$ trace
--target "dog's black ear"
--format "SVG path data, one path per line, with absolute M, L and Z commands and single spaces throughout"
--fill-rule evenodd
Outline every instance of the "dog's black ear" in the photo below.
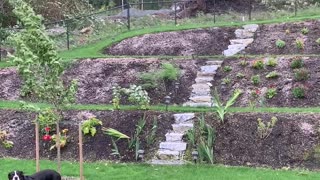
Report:
M 8 179 L 11 179 L 13 176 L 13 172 L 9 172 L 11 173 L 8 173 Z
M 22 176 L 24 176 L 24 172 L 22 171 L 17 171 L 17 175 L 18 174 Z

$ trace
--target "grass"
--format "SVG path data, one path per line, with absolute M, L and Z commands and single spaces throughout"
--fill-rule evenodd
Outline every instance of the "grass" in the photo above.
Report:
M 113 40 L 109 38 L 102 39 L 95 43 L 84 45 L 85 46 L 75 48 L 68 51 L 62 51 L 58 54 L 66 61 L 73 59 L 86 58 L 91 58 L 110 57 L 103 54 L 102 51 L 105 48 L 123 40 L 129 38 L 145 34 L 157 33 L 161 32 L 176 31 L 191 29 L 199 28 L 218 27 L 225 27 L 238 26 L 255 23 L 258 24 L 266 24 L 275 23 L 292 22 L 301 21 L 313 19 L 319 19 L 320 15 L 314 15 L 312 16 L 301 16 L 297 17 L 289 18 L 288 17 L 270 20 L 264 20 L 245 22 L 233 22 L 235 23 L 227 22 L 220 22 L 215 24 L 211 21 L 206 23 L 198 23 L 194 22 L 177 26 L 173 25 L 164 25 L 157 27 L 150 27 L 152 28 L 134 30 L 125 32 L 116 36 Z
M 320 113 L 320 107 L 262 107 L 253 109 L 249 107 L 231 107 L 229 112 L 234 113 L 256 112 L 259 113 Z M 87 110 L 108 111 L 114 111 L 113 106 L 109 104 L 75 104 L 66 108 L 68 110 Z M 209 107 L 195 107 L 173 106 L 168 106 L 168 111 L 171 112 L 212 112 L 212 109 Z M 20 110 L 20 101 L 0 101 L 0 109 L 5 109 L 10 110 L 8 109 Z M 121 111 L 128 111 L 139 110 L 139 106 L 129 105 L 122 105 L 120 108 Z M 165 105 L 154 105 L 150 106 L 149 110 L 158 111 L 162 111 L 162 112 L 166 111 Z M 43 108 L 50 107 L 50 104 L 40 103 L 32 103 L 39 106 Z
M 171 166 L 154 166 L 143 164 L 114 164 L 107 162 L 100 162 L 98 163 L 85 163 L 84 168 L 84 175 L 86 180 L 110 179 L 117 180 L 123 180 L 127 179 L 134 180 L 160 180 L 164 179 L 173 180 L 177 180 L 181 179 L 186 180 L 205 180 L 209 179 L 234 180 L 234 179 L 241 180 L 303 180 L 320 179 L 320 173 L 303 170 L 276 170 L 260 168 L 236 167 L 231 167 L 219 165 L 195 165 L 175 166 L 174 168 Z M 8 172 L 17 169 L 24 171 L 27 174 L 31 174 L 35 172 L 35 162 L 31 160 L 3 159 L 0 159 L 1 168 L 0 175 L 0 179 L 6 179 Z M 62 162 L 62 176 L 72 176 L 76 177 L 79 176 L 79 167 L 78 163 L 72 162 Z M 41 163 L 41 169 L 55 169 L 55 164 L 51 161 L 43 160 Z

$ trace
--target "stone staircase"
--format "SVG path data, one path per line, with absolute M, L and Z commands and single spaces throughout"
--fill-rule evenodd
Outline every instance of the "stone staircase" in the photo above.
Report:
M 227 56 L 232 56 L 242 51 L 249 45 L 252 43 L 253 43 L 254 39 L 255 32 L 256 32 L 259 26 L 256 24 L 249 24 L 251 25 L 246 25 L 243 26 L 242 25 L 243 29 L 236 29 L 235 33 L 236 37 L 236 39 L 234 39 L 230 40 L 230 44 L 228 47 L 228 49 L 223 52 L 223 55 Z
M 193 119 L 195 118 L 195 114 L 193 113 L 184 113 L 180 114 L 174 114 L 175 124 L 172 124 L 172 126 L 173 130 L 169 132 L 165 135 L 166 137 L 166 141 L 160 143 L 160 148 L 153 159 L 151 160 L 151 164 L 166 165 L 179 165 L 184 164 L 183 158 L 185 150 L 187 149 L 187 143 L 182 140 L 183 136 L 189 129 L 193 128 Z
M 207 60 L 206 65 L 200 67 L 200 71 L 197 72 L 197 76 L 195 80 L 196 83 L 192 85 L 192 90 L 191 95 L 188 102 L 184 103 L 183 106 L 200 107 L 210 107 L 213 105 L 211 93 L 211 88 L 212 84 L 211 83 L 214 79 L 214 74 L 215 76 L 216 72 L 221 65 L 223 61 L 215 60 L 211 60 L 213 61 L 208 61 Z

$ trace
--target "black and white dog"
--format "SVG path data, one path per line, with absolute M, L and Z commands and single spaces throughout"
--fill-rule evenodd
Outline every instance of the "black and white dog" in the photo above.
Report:
M 39 172 L 29 176 L 25 176 L 23 172 L 21 171 L 13 171 L 8 174 L 8 179 L 11 180 L 61 180 L 61 175 L 57 172 L 53 170 L 43 170 Z

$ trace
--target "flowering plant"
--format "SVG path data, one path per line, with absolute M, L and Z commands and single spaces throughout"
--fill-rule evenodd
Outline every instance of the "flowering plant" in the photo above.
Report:
M 68 138 L 67 133 L 69 130 L 67 129 L 63 129 L 62 132 L 62 136 L 60 132 L 60 148 L 65 147 L 67 143 Z M 57 147 L 56 140 L 56 134 L 52 135 L 52 140 L 55 144 L 50 147 L 50 150 L 52 150 Z
M 249 100 L 249 106 L 250 106 L 252 110 L 254 110 L 256 106 L 260 99 L 261 91 L 258 89 L 254 89 L 256 90 L 252 90 L 250 94 L 251 94 L 251 96 Z
M 254 62 L 253 60 L 252 67 L 255 69 L 263 69 L 264 67 L 264 61 L 262 60 L 255 60 Z

